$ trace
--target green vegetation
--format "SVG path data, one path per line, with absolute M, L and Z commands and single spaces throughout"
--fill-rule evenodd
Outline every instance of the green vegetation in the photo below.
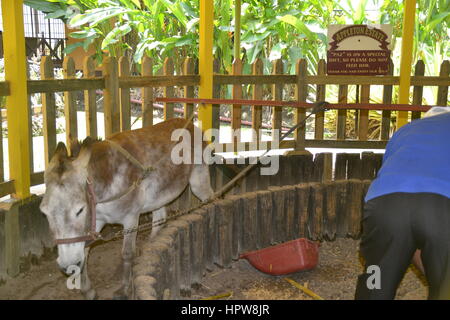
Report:
M 173 57 L 176 73 L 180 73 L 183 60 L 186 56 L 198 57 L 199 0 L 25 0 L 26 4 L 47 13 L 47 17 L 63 19 L 74 30 L 69 36 L 82 41 L 66 48 L 66 53 L 81 47 L 94 46 L 98 63 L 107 54 L 114 56 L 127 55 L 138 64 L 145 53 L 154 59 L 155 73 L 161 68 L 165 57 Z M 243 72 L 250 73 L 252 63 L 258 58 L 262 59 L 265 73 L 271 73 L 273 60 L 283 59 L 286 73 L 295 73 L 295 63 L 300 58 L 305 58 L 308 62 L 309 73 L 315 74 L 318 60 L 326 57 L 327 26 L 331 24 L 392 24 L 394 29 L 392 58 L 395 66 L 394 74 L 398 74 L 403 14 L 403 0 L 242 0 L 241 21 L 241 57 L 244 63 Z M 413 65 L 419 59 L 425 61 L 425 75 L 438 75 L 441 62 L 450 57 L 450 0 L 418 0 L 414 39 Z M 233 60 L 234 0 L 215 0 L 214 56 L 221 61 L 222 72 L 230 72 Z M 374 138 L 378 134 L 381 113 L 374 110 L 371 114 L 371 133 Z M 333 137 L 337 114 L 328 112 L 326 126 L 328 136 Z M 424 88 L 424 104 L 434 104 L 435 89 Z M 371 102 L 381 102 L 381 87 L 372 89 Z M 337 101 L 337 88 L 331 86 L 327 91 L 327 100 Z M 354 136 L 354 112 L 349 112 L 349 136 Z M 284 99 L 292 99 L 293 90 L 287 86 Z M 349 96 L 355 97 L 355 86 L 350 86 Z M 289 124 L 293 112 L 288 110 L 286 119 Z M 266 91 L 265 98 L 270 97 L 270 92 Z M 311 86 L 311 93 L 316 89 Z M 394 89 L 394 100 L 397 93 Z M 230 94 L 229 87 L 226 96 Z
M 144 53 L 154 58 L 157 68 L 161 67 L 164 58 L 170 56 L 180 60 L 185 56 L 197 57 L 198 36 L 199 0 L 25 0 L 26 4 L 48 13 L 47 17 L 64 19 L 71 27 L 81 29 L 71 33 L 70 37 L 77 38 L 83 41 L 65 49 L 69 52 L 79 45 L 86 49 L 91 43 L 95 46 L 98 59 L 106 52 L 113 56 L 127 54 L 133 57 L 136 62 L 140 61 Z M 246 64 L 244 70 L 248 70 L 257 57 L 264 61 L 266 69 L 270 69 L 270 61 L 280 58 L 286 60 L 288 70 L 293 74 L 295 70 L 295 61 L 299 58 L 307 58 L 313 70 L 319 58 L 325 58 L 326 38 L 326 29 L 329 24 L 364 24 L 385 23 L 394 25 L 394 43 L 401 36 L 403 8 L 403 0 L 373 0 L 345 1 L 329 0 L 242 0 L 242 28 L 241 32 L 242 56 Z M 450 0 L 418 0 L 418 10 L 414 43 L 414 60 L 423 59 L 427 67 L 427 73 L 436 74 L 438 65 L 450 52 Z M 221 59 L 224 70 L 229 70 L 233 59 L 234 7 L 234 0 L 215 0 L 215 56 Z M 181 66 L 181 61 L 174 61 L 177 66 Z

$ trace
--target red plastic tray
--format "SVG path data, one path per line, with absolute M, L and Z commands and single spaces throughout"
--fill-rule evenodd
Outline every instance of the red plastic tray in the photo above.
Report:
M 252 266 L 262 272 L 273 275 L 282 275 L 312 269 L 316 267 L 318 262 L 319 249 L 319 244 L 304 238 L 298 239 L 270 247 L 241 254 L 240 258 L 247 259 Z

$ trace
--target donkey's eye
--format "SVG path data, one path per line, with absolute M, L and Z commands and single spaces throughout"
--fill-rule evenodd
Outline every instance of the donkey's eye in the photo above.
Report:
M 76 214 L 76 217 L 78 217 L 82 212 L 84 208 L 83 206 Z

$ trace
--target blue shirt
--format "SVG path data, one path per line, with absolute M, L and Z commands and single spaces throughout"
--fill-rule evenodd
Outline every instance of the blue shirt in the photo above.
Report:
M 372 183 L 365 198 L 365 201 L 384 195 L 397 192 L 416 193 L 423 192 L 440 194 L 450 199 L 450 112 L 413 121 L 399 129 L 388 142 L 383 160 L 383 164 L 376 177 Z

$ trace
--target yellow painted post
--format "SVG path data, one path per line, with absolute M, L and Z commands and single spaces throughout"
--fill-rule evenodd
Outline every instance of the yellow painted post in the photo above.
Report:
M 25 44 L 23 14 L 23 0 L 2 0 L 3 33 L 5 74 L 5 80 L 10 84 L 10 94 L 6 99 L 8 126 L 8 143 L 10 179 L 14 180 L 15 186 L 15 192 L 14 197 L 22 199 L 30 196 L 30 168 L 29 159 L 30 147 L 29 132 L 30 128 L 27 126 L 29 114 L 27 96 L 27 81 Z
M 410 83 L 412 59 L 414 28 L 416 4 L 416 0 L 405 0 L 403 23 L 402 40 L 401 54 L 400 71 L 399 96 L 399 104 L 409 104 Z M 408 112 L 404 111 L 398 112 L 397 119 L 397 130 L 408 122 Z
M 213 53 L 212 55 L 213 47 L 213 26 L 214 10 L 213 1 L 209 0 L 200 0 L 200 26 L 199 49 L 199 73 L 200 77 L 199 94 L 199 98 L 204 99 L 209 99 L 213 98 Z M 204 131 L 212 128 L 212 105 L 210 104 L 199 105 L 198 113 L 198 117 L 202 124 L 202 128 Z

